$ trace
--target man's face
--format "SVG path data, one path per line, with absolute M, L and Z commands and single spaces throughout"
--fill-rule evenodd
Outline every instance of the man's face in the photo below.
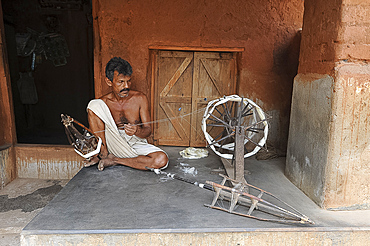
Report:
M 112 92 L 120 97 L 126 97 L 128 96 L 131 85 L 131 76 L 127 76 L 122 74 L 120 74 L 116 71 L 114 71 L 114 74 L 113 81 L 111 81 Z

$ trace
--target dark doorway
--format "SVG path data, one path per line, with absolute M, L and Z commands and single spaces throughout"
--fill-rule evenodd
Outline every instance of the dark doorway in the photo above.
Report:
M 91 2 L 87 0 L 69 0 L 65 1 L 53 0 L 1 0 L 2 4 L 8 60 L 11 77 L 13 100 L 18 143 L 45 144 L 68 144 L 60 117 L 61 113 L 70 115 L 87 125 L 86 108 L 88 101 L 94 97 L 93 74 L 93 44 Z

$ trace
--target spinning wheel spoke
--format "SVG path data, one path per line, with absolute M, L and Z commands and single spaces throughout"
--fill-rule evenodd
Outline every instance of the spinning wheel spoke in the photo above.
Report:
M 216 141 L 213 141 L 211 144 L 210 142 L 208 146 L 214 145 L 220 142 L 221 141 L 222 141 L 230 137 L 235 133 L 233 132 L 229 134 Z
M 222 123 L 226 126 L 228 126 L 228 124 L 224 121 L 220 119 L 211 113 L 209 114 L 217 120 L 213 120 L 216 121 L 217 123 L 217 121 Z M 210 120 L 212 120 L 211 118 Z
M 254 141 L 250 138 L 246 136 L 245 135 L 245 139 L 247 139 L 251 142 L 257 146 L 259 146 L 259 147 L 267 150 L 265 147 L 260 145 Z
M 267 119 L 262 119 L 264 120 L 261 120 L 257 122 L 256 122 L 245 129 L 249 129 L 252 128 L 252 127 L 262 123 L 266 123 Z
M 216 140 L 223 135 L 224 135 L 225 131 L 226 130 L 223 131 L 214 138 L 214 140 Z
M 259 131 L 258 130 L 248 129 L 246 131 L 257 133 L 259 133 Z
M 245 106 L 242 111 L 242 117 L 247 116 L 253 114 L 253 113 L 248 114 L 251 110 L 255 108 L 256 107 L 252 106 L 245 112 L 245 111 L 249 106 L 251 104 L 247 103 L 249 104 Z
M 216 108 L 214 109 L 221 115 L 223 115 L 223 113 L 222 113 Z
M 242 111 L 242 114 L 244 114 L 246 109 L 248 108 L 250 104 L 249 105 L 249 101 L 244 107 Z
M 225 127 L 225 125 L 211 124 L 207 124 L 207 126 L 220 127 Z
M 242 117 L 244 117 L 249 116 L 254 114 L 252 113 L 246 113 L 248 114 L 243 114 Z
M 222 104 L 223 110 L 224 108 L 224 113 L 226 113 L 226 115 L 228 118 L 229 121 L 231 118 L 231 116 L 227 106 L 229 105 L 226 103 L 226 108 L 224 104 Z
M 249 128 L 245 130 L 249 131 L 262 131 L 265 129 L 261 128 Z
M 226 140 L 228 139 L 226 137 L 223 141 L 222 139 L 222 142 L 218 148 L 218 151 L 222 151 L 224 145 Z
M 232 112 L 233 108 L 233 107 L 235 104 L 236 103 L 232 101 L 231 103 L 231 107 L 230 112 Z

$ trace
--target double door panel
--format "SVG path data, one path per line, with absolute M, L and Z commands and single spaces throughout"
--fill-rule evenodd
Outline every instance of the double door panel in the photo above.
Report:
M 204 109 L 211 100 L 235 93 L 236 73 L 236 61 L 234 53 L 216 52 L 192 52 L 170 51 L 158 51 L 156 59 L 155 76 L 155 112 L 154 116 L 156 121 L 154 128 L 154 138 L 159 145 L 203 147 L 205 143 L 204 135 L 201 128 L 201 122 L 203 117 Z

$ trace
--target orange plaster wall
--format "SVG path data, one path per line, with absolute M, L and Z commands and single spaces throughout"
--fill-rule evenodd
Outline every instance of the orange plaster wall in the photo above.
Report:
M 339 25 L 338 36 L 338 41 L 335 45 L 336 49 L 336 56 L 337 60 L 342 60 L 345 62 L 368 62 L 370 59 L 370 27 L 369 23 L 370 15 L 370 8 L 369 1 L 363 0 L 345 0 L 342 5 L 341 18 L 341 24 Z
M 326 1 L 315 1 L 315 4 L 306 2 L 305 8 L 304 22 L 301 47 L 300 60 L 299 73 L 313 73 L 333 75 L 334 70 L 333 70 L 336 59 L 335 54 L 335 44 L 338 43 L 338 27 L 340 26 L 341 10 L 340 6 L 336 0 L 330 0 Z
M 370 50 L 368 45 L 370 38 L 369 26 L 368 22 L 370 15 L 368 0 L 346 0 L 341 4 L 335 0 L 321 1 L 317 0 L 313 2 L 307 2 L 305 5 L 304 24 L 302 36 L 300 59 L 299 73 L 310 73 L 327 74 L 334 76 L 334 71 L 335 63 L 340 61 L 351 62 L 368 61 L 370 58 Z
M 239 95 L 250 98 L 255 101 L 266 111 L 278 111 L 280 118 L 282 140 L 287 137 L 293 79 L 297 72 L 299 51 L 300 37 L 297 31 L 302 27 L 303 17 L 303 1 L 299 0 L 282 1 L 276 0 L 247 1 L 243 0 L 227 1 L 217 1 L 211 0 L 199 1 L 195 0 L 183 1 L 176 0 L 165 1 L 93 0 L 93 6 L 95 41 L 95 85 L 97 98 L 109 91 L 104 81 L 104 66 L 111 57 L 120 56 L 130 62 L 134 69 L 133 80 L 133 87 L 145 93 L 150 97 L 150 90 L 149 45 L 178 46 L 207 47 L 240 47 L 246 50 L 242 52 L 239 66 L 240 74 L 238 91 Z

